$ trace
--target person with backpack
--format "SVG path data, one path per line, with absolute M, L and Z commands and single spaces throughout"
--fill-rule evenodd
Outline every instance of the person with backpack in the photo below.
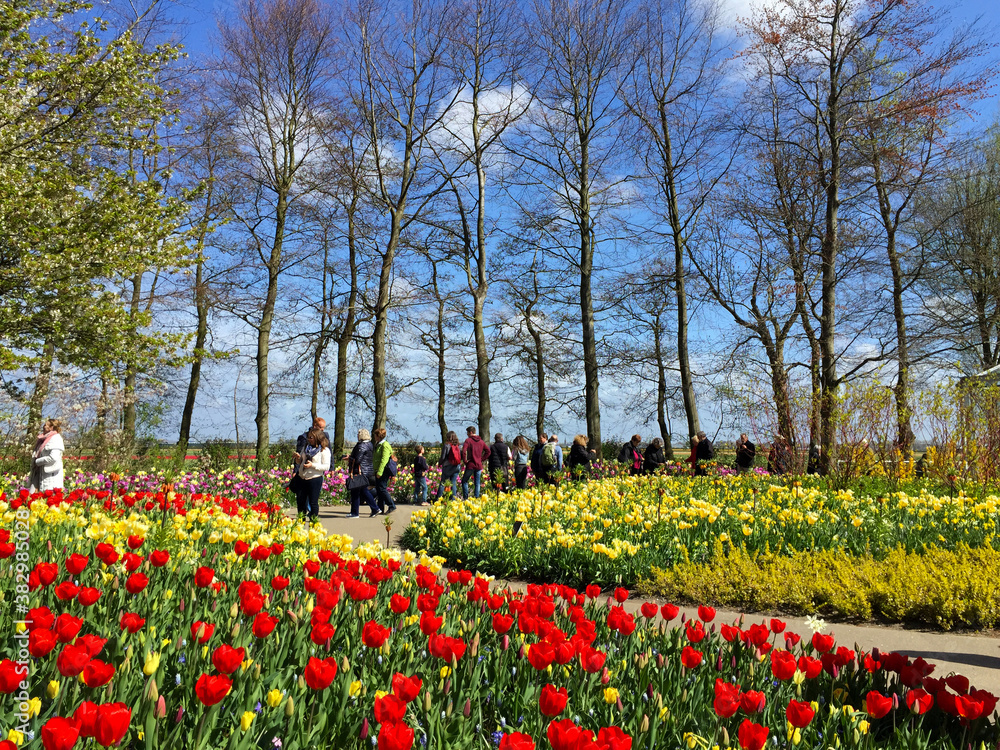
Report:
M 707 472 L 705 464 L 715 459 L 715 450 L 711 441 L 707 438 L 707 434 L 703 431 L 697 432 L 697 440 L 695 470 L 695 476 L 707 476 Z
M 319 499 L 322 489 L 324 476 L 331 466 L 331 453 L 328 440 L 323 429 L 314 428 L 307 433 L 307 444 L 303 451 L 303 459 L 298 468 L 298 473 L 301 480 L 297 494 L 297 509 L 300 517 L 307 515 L 310 523 L 315 522 L 319 514 Z
M 418 445 L 416 451 L 417 454 L 413 462 L 412 470 L 414 485 L 414 495 L 413 504 L 425 506 L 430 505 L 427 501 L 427 479 L 426 475 L 429 468 L 427 461 L 424 455 L 425 451 L 423 445 Z
M 462 448 L 462 459 L 465 469 L 462 478 L 462 489 L 463 499 L 468 499 L 469 495 L 468 484 L 470 479 L 474 479 L 474 497 L 479 498 L 481 494 L 481 483 L 484 461 L 490 459 L 491 449 L 476 432 L 476 427 L 470 425 L 467 429 L 467 438 Z
M 376 428 L 372 435 L 375 446 L 373 459 L 376 495 L 378 506 L 381 513 L 385 515 L 396 511 L 396 506 L 388 489 L 388 483 L 396 473 L 396 462 L 392 455 L 392 447 L 386 438 L 386 430 L 382 428 Z
M 591 462 L 597 459 L 597 452 L 588 450 L 588 439 L 586 435 L 578 434 L 574 438 L 566 463 L 574 478 L 587 479 L 589 475 Z
M 563 469 L 563 457 L 562 450 L 558 443 L 558 436 L 553 433 L 549 438 L 542 451 L 540 459 L 540 464 L 543 474 L 543 480 L 550 484 L 555 484 Z
M 541 464 L 541 458 L 542 452 L 547 444 L 548 436 L 543 432 L 539 432 L 537 442 L 531 451 L 530 464 L 531 471 L 536 480 L 536 484 L 541 482 L 543 477 L 543 470 Z
M 435 502 L 442 496 L 447 482 L 451 482 L 452 499 L 456 499 L 458 495 L 458 476 L 461 470 L 461 456 L 457 434 L 453 431 L 449 431 L 442 446 L 442 453 L 439 462 L 441 469 L 441 476 L 434 498 Z
M 494 442 L 490 448 L 488 464 L 490 479 L 500 491 L 506 492 L 510 482 L 509 470 L 510 456 L 510 451 L 501 433 L 496 433 Z
M 527 487 L 527 478 L 528 464 L 532 448 L 526 437 L 519 435 L 515 439 L 512 445 L 514 453 L 514 472 L 515 484 L 518 489 L 523 489 Z
M 639 449 L 641 441 L 641 436 L 637 434 L 632 436 L 631 440 L 623 445 L 617 457 L 618 462 L 627 465 L 628 473 L 635 476 L 641 475 L 643 471 L 643 456 Z

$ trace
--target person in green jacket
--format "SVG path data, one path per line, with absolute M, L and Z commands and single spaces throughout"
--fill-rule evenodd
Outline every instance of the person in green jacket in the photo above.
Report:
M 396 511 L 396 506 L 388 489 L 388 484 L 391 478 L 386 471 L 389 461 L 392 456 L 392 447 L 386 438 L 386 430 L 378 427 L 372 434 L 372 439 L 376 443 L 373 457 L 376 494 L 376 498 L 381 514 L 388 514 Z

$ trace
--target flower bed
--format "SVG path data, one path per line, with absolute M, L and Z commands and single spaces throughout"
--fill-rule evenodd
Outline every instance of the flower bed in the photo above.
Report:
M 655 568 L 668 572 L 681 565 L 723 566 L 727 557 L 736 554 L 782 558 L 825 551 L 886 566 L 889 554 L 923 554 L 926 550 L 994 549 L 1000 515 L 1000 499 L 994 496 L 974 500 L 960 492 L 954 497 L 939 497 L 925 490 L 874 497 L 795 482 L 788 486 L 772 485 L 768 479 L 743 476 L 707 479 L 662 477 L 624 478 L 550 487 L 459 503 L 442 503 L 415 514 L 402 542 L 411 549 L 442 555 L 452 562 L 479 568 L 500 576 L 559 581 L 573 586 L 590 580 L 605 585 L 630 585 L 650 578 Z M 660 590 L 676 596 L 686 593 L 675 588 Z M 742 604 L 730 598 L 725 603 Z
M 751 626 L 716 625 L 714 611 L 704 606 L 697 621 L 678 621 L 676 607 L 645 604 L 636 616 L 625 611 L 626 590 L 607 597 L 596 587 L 532 586 L 524 593 L 498 587 L 466 570 L 441 573 L 440 561 L 368 547 L 350 549 L 350 541 L 287 519 L 271 507 L 209 496 L 120 496 L 94 491 L 59 497 L 0 500 L 3 601 L 14 600 L 21 519 L 31 524 L 26 625 L 0 624 L 0 731 L 9 737 L 5 750 L 34 736 L 46 750 L 91 746 L 138 748 L 412 748 L 598 750 L 730 746 L 758 750 L 773 743 L 804 746 L 965 748 L 969 742 L 996 741 L 995 698 L 958 676 L 935 676 L 932 664 L 894 654 L 854 652 L 819 633 L 802 642 L 777 619 Z M 26 696 L 21 696 L 20 650 L 29 652 Z

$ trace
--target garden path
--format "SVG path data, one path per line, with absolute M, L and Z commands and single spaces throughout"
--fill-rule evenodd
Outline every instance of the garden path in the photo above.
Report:
M 937 665 L 934 676 L 943 676 L 954 671 L 969 677 L 973 686 L 1000 694 L 1000 636 L 995 632 L 944 632 L 901 627 L 897 625 L 830 623 L 825 632 L 834 634 L 839 645 L 856 645 L 866 651 L 876 647 L 884 651 L 896 651 L 914 658 L 921 657 Z M 347 519 L 345 506 L 322 506 L 319 518 L 327 532 L 351 536 L 357 542 L 378 541 L 384 545 L 388 536 L 381 516 L 368 518 L 366 510 L 360 519 Z M 389 545 L 397 545 L 417 506 L 399 505 L 396 513 L 392 514 L 393 523 L 389 536 Z M 719 609 L 715 623 L 731 623 L 742 617 L 747 624 L 765 619 L 763 614 L 742 614 L 735 611 Z M 782 617 L 789 629 L 804 637 L 812 637 L 803 617 Z M 633 596 L 625 605 L 627 610 L 637 612 L 644 600 Z M 697 617 L 696 607 L 681 607 L 688 617 Z M 516 581 L 509 584 L 521 589 L 526 585 Z

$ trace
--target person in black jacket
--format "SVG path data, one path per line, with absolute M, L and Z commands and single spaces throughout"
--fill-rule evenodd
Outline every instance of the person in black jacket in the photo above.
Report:
M 782 475 L 788 473 L 791 467 L 791 460 L 792 456 L 790 448 L 787 441 L 783 435 L 777 433 L 768 456 L 768 463 L 767 468 L 769 473 L 773 475 Z
M 413 503 L 425 506 L 430 505 L 427 501 L 427 479 L 426 475 L 429 468 L 428 463 L 425 457 L 425 449 L 422 445 L 418 445 L 416 451 L 417 454 L 413 463 L 412 470 L 414 485 L 414 496 Z
M 538 434 L 538 441 L 531 452 L 530 465 L 531 471 L 536 480 L 536 484 L 542 481 L 543 477 L 543 468 L 541 465 L 541 457 L 548 440 L 548 436 L 543 432 Z
M 645 451 L 643 465 L 645 474 L 652 474 L 666 465 L 666 458 L 661 438 L 654 438 Z
M 363 498 L 371 510 L 371 517 L 379 514 L 378 508 L 369 488 L 374 482 L 374 466 L 373 462 L 374 448 L 371 442 L 371 436 L 368 430 L 362 428 L 358 433 L 358 442 L 355 446 L 349 459 L 349 477 L 363 477 L 367 479 L 367 483 L 351 489 L 351 512 L 348 518 L 359 518 L 360 500 Z
M 495 487 L 504 493 L 508 489 L 510 481 L 509 473 L 510 453 L 501 433 L 496 433 L 494 442 L 491 446 L 487 464 L 490 477 Z
M 707 434 L 703 431 L 700 431 L 696 434 L 698 439 L 696 453 L 696 461 L 695 476 L 707 476 L 707 471 L 704 465 L 715 459 L 715 450 L 711 441 L 707 438 Z
M 738 473 L 745 473 L 750 471 L 753 466 L 755 460 L 756 452 L 755 444 L 750 441 L 746 433 L 742 433 L 736 443 L 736 465 Z
M 580 434 L 574 437 L 573 443 L 566 461 L 566 465 L 574 477 L 579 476 L 585 480 L 589 475 L 590 467 L 591 462 L 597 459 L 596 452 L 589 450 L 587 446 L 588 439 L 586 435 Z
M 627 465 L 629 474 L 634 475 L 641 475 L 643 466 L 643 457 L 639 449 L 641 441 L 641 436 L 637 434 L 632 437 L 630 441 L 622 446 L 617 458 L 617 462 Z

